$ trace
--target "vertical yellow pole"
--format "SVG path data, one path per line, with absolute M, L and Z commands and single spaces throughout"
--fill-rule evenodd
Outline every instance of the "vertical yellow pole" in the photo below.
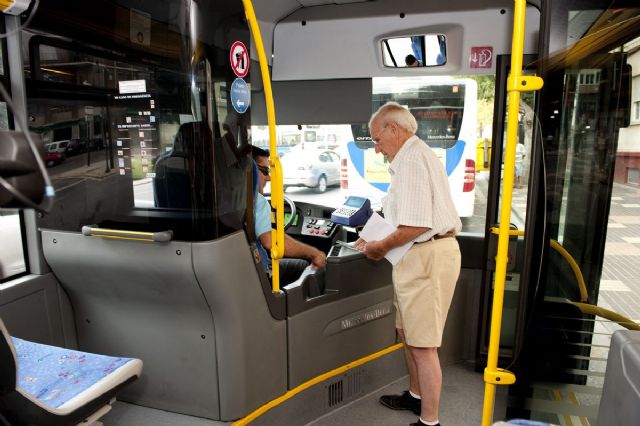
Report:
M 498 242 L 491 320 L 487 365 L 484 373 L 485 389 L 482 420 L 482 426 L 488 426 L 492 423 L 496 389 L 496 385 L 508 385 L 515 382 L 515 374 L 497 367 L 498 361 L 504 294 L 510 221 L 516 150 L 520 92 L 541 89 L 543 82 L 539 77 L 527 76 L 522 76 L 523 50 L 526 0 L 515 0 L 511 61 L 511 71 L 507 82 L 508 100 L 506 149 L 505 153 L 503 183 Z
M 251 0 L 242 0 L 246 16 L 250 26 L 259 60 L 265 95 L 267 115 L 269 128 L 270 146 L 271 201 L 272 212 L 275 212 L 276 228 L 272 230 L 272 246 L 271 250 L 272 264 L 272 290 L 275 294 L 280 291 L 279 266 L 279 260 L 284 256 L 284 212 L 283 207 L 284 197 L 282 169 L 280 160 L 277 154 L 276 143 L 275 112 L 269 70 L 259 27 Z

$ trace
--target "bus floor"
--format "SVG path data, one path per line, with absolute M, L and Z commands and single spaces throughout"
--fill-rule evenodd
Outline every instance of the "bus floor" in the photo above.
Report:
M 440 418 L 443 425 L 450 426 L 478 426 L 481 422 L 484 385 L 482 374 L 474 371 L 474 364 L 460 363 L 443 367 L 443 386 L 440 407 Z M 404 377 L 360 398 L 338 408 L 313 421 L 305 424 L 316 426 L 344 426 L 371 425 L 375 426 L 408 425 L 416 421 L 416 416 L 408 411 L 393 411 L 379 404 L 378 400 L 381 395 L 399 393 L 408 388 L 408 377 Z M 229 423 L 182 415 L 120 402 L 115 402 L 111 412 L 102 419 L 105 426 L 153 425 L 158 426 L 204 426 L 231 425 Z M 498 413 L 504 413 L 505 393 L 499 390 L 495 411 L 497 420 L 502 419 L 498 417 Z M 285 426 L 301 426 L 293 419 Z M 263 424 L 258 417 L 252 424 L 257 425 Z

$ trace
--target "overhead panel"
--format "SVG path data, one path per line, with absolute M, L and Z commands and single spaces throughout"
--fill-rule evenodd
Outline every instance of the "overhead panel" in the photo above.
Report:
M 397 75 L 397 70 L 383 66 L 380 42 L 383 37 L 423 34 L 444 34 L 447 38 L 447 64 L 438 67 L 403 70 L 405 75 L 439 75 L 495 73 L 495 61 L 487 68 L 473 68 L 469 62 L 475 48 L 491 46 L 493 56 L 510 52 L 512 22 L 511 3 L 499 4 L 493 7 L 473 10 L 430 4 L 396 5 L 390 2 L 367 2 L 302 8 L 275 25 L 273 52 L 273 80 L 304 80 L 343 78 L 364 78 Z M 525 54 L 537 52 L 537 35 L 539 23 L 539 11 L 530 6 L 527 10 L 527 23 L 525 31 Z

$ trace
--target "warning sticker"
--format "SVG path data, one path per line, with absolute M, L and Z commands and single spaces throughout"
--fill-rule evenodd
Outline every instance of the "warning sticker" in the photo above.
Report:
M 230 51 L 230 60 L 231 66 L 234 72 L 237 76 L 241 78 L 246 76 L 248 72 L 249 66 L 249 56 L 248 51 L 245 45 L 241 41 L 237 41 L 232 44 Z

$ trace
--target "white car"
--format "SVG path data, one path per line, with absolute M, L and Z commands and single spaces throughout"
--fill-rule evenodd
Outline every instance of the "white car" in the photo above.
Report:
M 70 142 L 69 140 L 65 140 L 61 141 L 57 141 L 48 143 L 45 144 L 45 151 L 48 153 L 56 153 L 65 154 Z
M 338 154 L 329 150 L 303 149 L 305 150 L 293 150 L 283 156 L 281 160 L 283 171 L 283 180 L 284 188 L 295 186 L 302 186 L 312 188 L 316 188 L 317 192 L 325 192 L 328 186 L 340 184 L 340 158 Z

